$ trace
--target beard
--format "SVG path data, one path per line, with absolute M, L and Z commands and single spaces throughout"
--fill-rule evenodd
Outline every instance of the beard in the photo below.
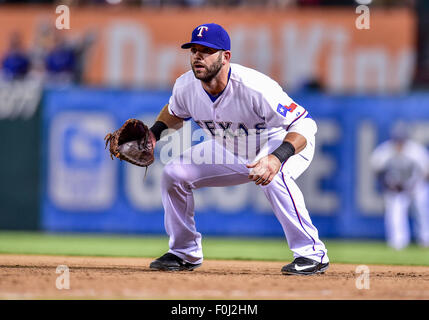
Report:
M 213 63 L 210 67 L 204 66 L 205 72 L 201 73 L 201 71 L 195 69 L 194 65 L 191 65 L 194 75 L 196 78 L 204 82 L 209 83 L 218 74 L 222 67 L 222 55 L 219 55 L 218 60 Z

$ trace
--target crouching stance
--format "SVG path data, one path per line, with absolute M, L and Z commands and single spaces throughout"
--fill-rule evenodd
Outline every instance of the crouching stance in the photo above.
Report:
M 203 259 L 201 235 L 195 228 L 193 190 L 204 187 L 215 187 L 230 186 L 253 182 L 261 188 L 271 205 L 273 211 L 283 228 L 288 244 L 294 255 L 294 261 L 281 269 L 283 274 L 308 274 L 323 273 L 329 266 L 327 251 L 307 211 L 303 196 L 295 181 L 310 164 L 314 153 L 317 126 L 307 110 L 293 101 L 274 80 L 256 71 L 231 62 L 230 40 L 226 31 L 218 24 L 203 24 L 193 30 L 191 42 L 183 44 L 182 49 L 190 49 L 191 70 L 181 76 L 176 80 L 169 103 L 162 109 L 150 131 L 153 142 L 159 140 L 162 131 L 168 128 L 177 129 L 181 127 L 184 119 L 191 118 L 213 138 L 187 150 L 179 157 L 171 161 L 165 166 L 162 179 L 162 200 L 165 211 L 165 226 L 169 239 L 169 252 L 149 264 L 151 269 L 173 271 L 192 270 L 202 265 Z M 219 160 L 196 164 L 193 160 L 192 154 L 209 153 Z

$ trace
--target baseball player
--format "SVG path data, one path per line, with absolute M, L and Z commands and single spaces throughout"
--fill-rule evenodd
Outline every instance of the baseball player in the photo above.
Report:
M 388 245 L 398 250 L 405 248 L 410 242 L 410 229 L 408 219 L 408 210 L 412 201 L 414 201 L 416 212 L 418 242 L 423 246 L 429 246 L 429 231 L 428 192 L 427 179 L 429 172 L 429 155 L 427 149 L 422 145 L 410 140 L 407 133 L 407 126 L 403 123 L 399 123 L 393 127 L 391 134 L 391 139 L 378 146 L 373 152 L 371 159 L 371 164 L 377 175 L 384 193 L 385 207 L 385 224 L 386 236 Z
M 230 63 L 231 55 L 229 34 L 219 25 L 211 23 L 200 25 L 193 30 L 191 41 L 182 45 L 182 49 L 190 49 L 190 59 L 191 69 L 176 80 L 169 103 L 162 109 L 150 130 L 154 141 L 158 141 L 163 131 L 168 128 L 179 129 L 185 120 L 191 118 L 212 138 L 185 151 L 177 158 L 170 161 L 164 168 L 162 179 L 162 200 L 165 211 L 165 228 L 169 238 L 169 251 L 151 263 L 149 268 L 157 270 L 193 270 L 203 263 L 201 236 L 195 227 L 193 190 L 204 187 L 216 187 L 238 185 L 252 181 L 262 189 L 283 229 L 289 246 L 294 255 L 294 261 L 282 268 L 282 274 L 308 274 L 323 273 L 329 267 L 329 261 L 324 243 L 319 238 L 317 229 L 312 223 L 304 202 L 303 196 L 295 181 L 311 163 L 314 152 L 317 126 L 307 110 L 293 101 L 274 80 L 256 71 L 237 64 Z M 193 160 L 193 156 L 202 152 L 207 155 L 206 159 L 221 159 L 201 163 Z

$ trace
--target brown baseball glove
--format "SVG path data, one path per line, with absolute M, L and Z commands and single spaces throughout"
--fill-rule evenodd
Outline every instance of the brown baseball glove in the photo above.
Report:
M 113 156 L 114 156 L 120 159 L 141 167 L 146 167 L 146 168 L 154 162 L 154 140 L 148 127 L 141 121 L 137 119 L 129 119 L 117 130 L 112 133 L 107 134 L 104 139 L 106 142 L 106 148 L 110 142 L 110 155 L 113 160 Z

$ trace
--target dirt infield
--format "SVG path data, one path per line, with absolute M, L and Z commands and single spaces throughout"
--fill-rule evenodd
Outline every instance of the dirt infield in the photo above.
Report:
M 332 263 L 330 268 L 324 275 L 308 276 L 281 276 L 280 269 L 286 263 L 280 262 L 231 261 L 205 261 L 202 267 L 191 272 L 159 272 L 149 270 L 148 265 L 152 259 L 139 258 L 64 257 L 56 256 L 8 255 L 0 255 L 0 299 L 186 299 L 273 299 L 277 300 L 289 299 L 429 299 L 429 267 L 399 266 L 369 266 L 370 289 L 356 289 L 356 280 L 359 275 L 355 273 L 356 265 L 349 265 Z M 56 280 L 61 274 L 56 272 L 58 265 L 66 265 L 69 269 L 70 288 L 61 290 L 56 289 Z

